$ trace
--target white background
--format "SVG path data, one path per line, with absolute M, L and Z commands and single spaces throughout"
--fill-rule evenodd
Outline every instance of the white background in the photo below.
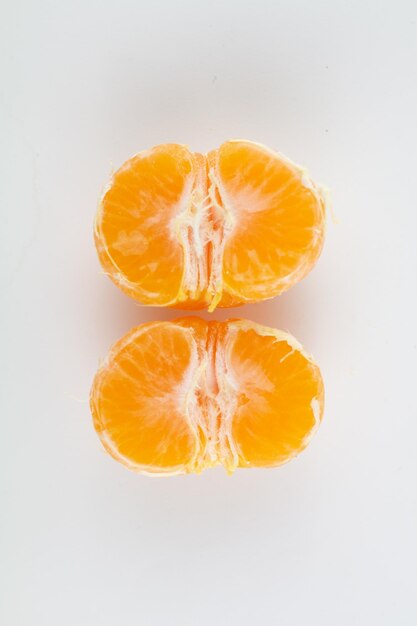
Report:
M 417 9 L 414 0 L 336 1 L 102 1 L 3 0 L 1 7 L 1 316 L 2 403 L 1 414 L 1 623 L 7 626 L 213 626 L 245 625 L 413 626 L 417 623 L 416 280 Z M 133 326 L 146 320 L 175 318 L 177 311 L 141 308 L 116 289 L 100 270 L 92 240 L 92 223 L 98 197 L 113 168 L 138 151 L 158 143 L 177 141 L 204 152 L 229 138 L 246 138 L 265 143 L 308 167 L 314 178 L 331 188 L 337 226 L 330 219 L 324 253 L 312 274 L 288 293 L 270 303 L 214 313 L 216 320 L 238 315 L 291 331 L 321 364 L 328 394 L 324 424 L 308 450 L 293 462 L 277 470 L 240 470 L 231 479 L 219 468 L 197 476 L 151 479 L 131 473 L 103 453 L 92 427 L 88 405 L 89 386 L 97 365 L 112 343 Z

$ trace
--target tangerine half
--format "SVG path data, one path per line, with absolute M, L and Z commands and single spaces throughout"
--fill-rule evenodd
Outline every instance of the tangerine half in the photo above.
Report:
M 323 245 L 325 224 L 325 206 L 323 193 L 303 169 L 285 157 L 257 143 L 236 140 L 227 142 L 205 155 L 191 152 L 185 145 L 164 144 L 140 153 L 127 161 L 113 176 L 98 209 L 95 225 L 95 240 L 99 258 L 107 274 L 123 291 L 143 304 L 194 309 L 224 307 L 259 301 L 273 297 L 288 289 L 308 273 L 318 258 Z
M 235 319 L 224 322 L 207 321 L 194 317 L 185 317 L 172 322 L 152 322 L 134 328 L 115 344 L 96 375 L 91 392 L 91 408 L 95 428 L 106 450 L 116 459 L 132 470 L 150 474 L 169 475 L 194 472 L 222 464 L 230 474 L 237 468 L 277 466 L 290 460 L 306 446 L 321 421 L 324 401 L 324 388 L 319 368 L 291 335 L 242 319 Z

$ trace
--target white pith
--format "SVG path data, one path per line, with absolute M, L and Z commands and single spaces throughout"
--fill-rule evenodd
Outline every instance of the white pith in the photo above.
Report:
M 203 299 L 207 302 L 209 312 L 213 311 L 222 297 L 223 285 L 222 267 L 224 250 L 227 239 L 232 231 L 236 221 L 233 211 L 226 202 L 219 178 L 214 168 L 210 167 L 207 172 L 207 176 L 197 176 L 187 184 L 183 195 L 184 199 L 183 206 L 174 219 L 171 225 L 177 239 L 182 247 L 184 256 L 184 265 L 183 276 L 178 301 Z
M 219 327 L 212 327 L 212 332 L 208 331 L 206 346 L 199 346 L 200 361 L 190 364 L 190 370 L 194 369 L 192 375 L 186 374 L 187 390 L 185 395 L 184 412 L 188 425 L 196 437 L 196 450 L 185 471 L 199 472 L 207 468 L 222 464 L 230 474 L 238 466 L 238 457 L 232 434 L 232 423 L 236 410 L 238 395 L 238 387 L 232 378 L 227 362 L 225 353 L 227 342 L 225 336 L 219 342 Z M 204 434 L 202 439 L 198 434 L 200 430 Z

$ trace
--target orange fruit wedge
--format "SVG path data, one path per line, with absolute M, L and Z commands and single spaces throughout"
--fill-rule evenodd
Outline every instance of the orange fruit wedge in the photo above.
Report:
M 195 472 L 221 464 L 231 473 L 237 468 L 277 466 L 290 460 L 305 447 L 318 427 L 322 417 L 324 398 L 323 384 L 319 368 L 291 335 L 241 319 L 209 322 L 193 317 L 186 317 L 172 322 L 153 322 L 136 327 L 115 344 L 96 375 L 91 392 L 91 407 L 95 428 L 105 448 L 112 456 L 130 469 L 149 474 L 168 475 Z
M 325 221 L 325 207 L 323 195 L 304 170 L 285 157 L 259 144 L 247 141 L 229 141 L 205 155 L 191 152 L 185 145 L 165 144 L 140 153 L 129 160 L 114 174 L 99 206 L 95 224 L 95 238 L 98 254 L 104 270 L 122 290 L 143 304 L 197 309 L 207 307 L 211 312 L 217 306 L 226 307 L 268 299 L 282 293 L 306 275 L 317 260 L 323 245 Z

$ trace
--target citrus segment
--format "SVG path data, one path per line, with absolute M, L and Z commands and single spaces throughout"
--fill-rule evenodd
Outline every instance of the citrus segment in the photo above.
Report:
M 311 269 L 321 250 L 324 232 L 324 204 L 320 193 L 304 171 L 283 157 L 258 144 L 237 141 L 224 143 L 217 152 L 215 169 L 223 201 L 233 216 L 234 226 L 226 240 L 223 258 L 223 272 L 224 290 L 230 291 L 244 301 L 263 299 L 277 295 L 299 280 Z
M 192 375 L 197 359 L 195 342 L 189 329 L 176 325 L 150 323 L 133 330 L 115 345 L 96 376 L 91 396 L 91 404 L 95 427 L 105 447 L 115 458 L 133 469 L 161 473 L 176 473 L 189 463 L 196 451 L 196 435 L 186 416 L 187 394 L 193 383 Z
M 100 259 L 110 277 L 127 293 L 145 304 L 167 305 L 176 302 L 181 286 L 184 270 L 184 251 L 179 232 L 175 232 L 175 220 L 189 203 L 191 191 L 198 177 L 197 160 L 186 148 L 176 145 L 164 145 L 139 154 L 128 161 L 115 173 L 108 189 L 104 195 L 97 216 L 95 233 L 96 243 Z
M 323 385 L 319 369 L 304 352 L 294 338 L 285 333 L 246 323 L 231 324 L 230 332 L 233 338 L 227 354 L 234 377 L 238 382 L 238 391 L 237 408 L 233 419 L 233 437 L 237 447 L 240 466 L 270 466 L 282 464 L 289 460 L 303 449 L 319 424 L 323 408 Z

